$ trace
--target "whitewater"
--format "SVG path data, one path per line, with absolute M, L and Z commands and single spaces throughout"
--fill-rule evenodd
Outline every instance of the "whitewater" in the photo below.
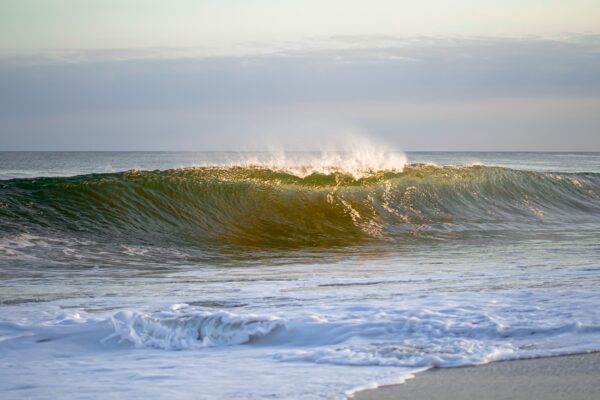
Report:
M 429 368 L 475 365 L 494 361 L 600 351 L 600 153 L 398 153 L 370 150 L 338 153 L 0 153 L 0 389 L 3 398 L 71 398 L 75 399 L 139 397 L 201 399 L 346 399 L 358 390 L 404 381 Z

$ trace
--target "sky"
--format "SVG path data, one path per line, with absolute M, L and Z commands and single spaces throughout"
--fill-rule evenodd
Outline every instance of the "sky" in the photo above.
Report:
M 261 150 L 265 149 L 318 150 L 324 147 L 343 147 L 348 136 L 364 136 L 398 150 L 515 150 L 600 151 L 600 2 L 583 0 L 457 1 L 254 0 L 180 1 L 135 0 L 0 0 L 0 150 Z

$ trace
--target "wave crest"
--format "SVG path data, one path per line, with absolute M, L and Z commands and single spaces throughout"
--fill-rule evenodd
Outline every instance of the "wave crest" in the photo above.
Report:
M 268 153 L 246 157 L 242 161 L 238 161 L 227 167 L 241 167 L 249 169 L 263 169 L 276 172 L 280 172 L 303 178 L 313 175 L 344 175 L 359 179 L 375 175 L 382 171 L 398 173 L 402 172 L 407 162 L 405 153 L 393 152 L 388 152 L 383 149 L 376 149 L 366 144 L 364 149 L 358 148 L 352 151 L 342 152 L 296 153 Z

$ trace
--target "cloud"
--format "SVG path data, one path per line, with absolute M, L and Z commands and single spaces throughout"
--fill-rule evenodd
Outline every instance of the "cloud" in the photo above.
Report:
M 598 125 L 597 113 L 590 109 L 600 97 L 600 40 L 598 36 L 578 36 L 564 40 L 476 38 L 419 38 L 410 40 L 344 37 L 337 48 L 288 51 L 276 53 L 229 57 L 147 57 L 161 52 L 153 48 L 140 57 L 138 52 L 89 52 L 65 61 L 21 62 L 6 60 L 0 63 L 0 133 L 4 143 L 27 147 L 24 138 L 38 144 L 33 138 L 53 133 L 53 142 L 64 146 L 100 148 L 111 132 L 131 149 L 145 136 L 151 148 L 181 147 L 185 143 L 195 142 L 195 148 L 229 148 L 256 142 L 243 139 L 250 136 L 283 137 L 283 142 L 298 143 L 309 136 L 316 140 L 331 131 L 371 131 L 404 147 L 410 132 L 428 137 L 433 143 L 450 144 L 449 140 L 435 140 L 449 132 L 461 138 L 454 146 L 465 148 L 477 142 L 479 147 L 506 142 L 509 135 L 496 126 L 486 126 L 485 115 L 492 124 L 505 125 L 534 139 L 523 141 L 530 147 L 548 142 L 537 130 L 552 131 L 558 139 L 551 141 L 553 148 L 561 145 L 559 128 L 581 138 L 583 148 L 600 145 L 590 134 Z M 428 143 L 412 143 L 426 149 Z M 573 140 L 565 140 L 563 145 L 573 145 Z

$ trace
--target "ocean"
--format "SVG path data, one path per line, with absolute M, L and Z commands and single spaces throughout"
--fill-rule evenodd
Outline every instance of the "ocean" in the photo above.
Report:
M 428 368 L 473 365 L 494 361 L 600 351 L 600 153 L 368 152 L 351 153 L 185 152 L 0 152 L 0 392 L 5 399 L 179 398 L 185 399 L 344 399 L 359 389 L 400 382 Z

